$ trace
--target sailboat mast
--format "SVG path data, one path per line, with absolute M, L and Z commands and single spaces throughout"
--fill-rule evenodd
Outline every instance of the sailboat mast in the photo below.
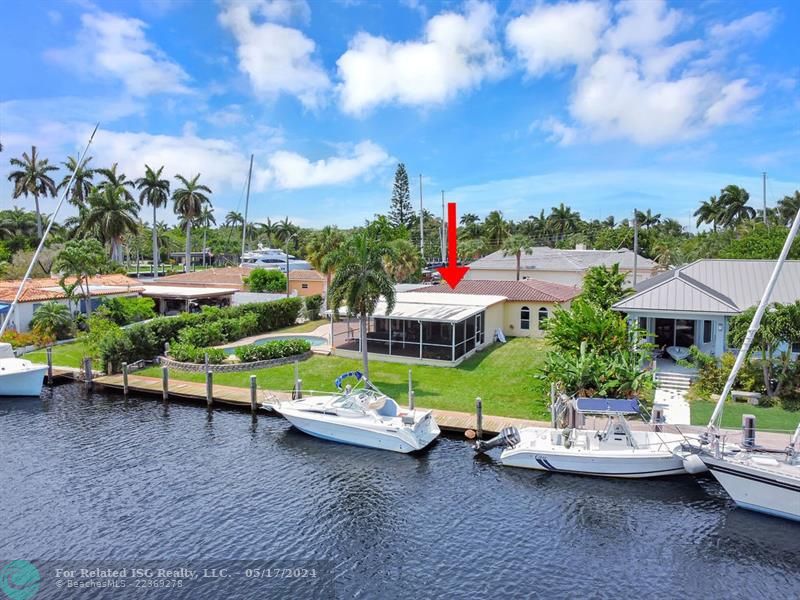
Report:
M 424 264 L 424 216 L 423 201 L 422 178 L 422 174 L 419 174 L 419 184 L 420 206 L 420 254 Z
M 251 182 L 253 163 L 254 155 L 251 154 L 247 183 L 246 200 L 245 208 L 242 231 L 242 245 L 241 254 L 243 258 L 246 248 L 246 238 L 247 224 L 249 205 L 249 199 Z
M 50 219 L 24 276 L 16 293 L 14 300 L 8 310 L 0 328 L 0 337 L 5 332 L 12 316 L 17 306 L 25 286 L 38 259 L 62 205 L 72 186 L 78 169 L 82 164 L 99 126 L 99 123 L 97 123 L 89 138 L 87 143 L 77 162 L 69 181 Z
M 708 425 L 709 429 L 718 429 L 720 425 L 724 403 L 734 384 L 737 376 L 746 359 L 756 333 L 758 329 L 783 266 L 800 227 L 800 210 L 798 210 L 784 245 L 756 311 L 740 348 L 733 367 L 713 412 Z

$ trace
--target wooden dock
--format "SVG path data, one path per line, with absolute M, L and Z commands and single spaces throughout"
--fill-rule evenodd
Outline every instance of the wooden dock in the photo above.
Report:
M 433 409 L 433 414 L 441 430 L 459 433 L 476 429 L 476 413 L 470 413 Z M 249 410 L 250 406 L 250 390 L 245 388 L 213 384 L 213 402 Z M 170 397 L 206 404 L 206 383 L 192 382 L 170 379 L 168 389 Z M 511 425 L 518 427 L 539 426 L 548 426 L 548 423 L 522 419 L 484 415 L 482 421 L 484 434 L 497 434 L 503 427 Z M 128 393 L 138 393 L 162 396 L 163 391 L 162 380 L 158 378 L 128 374 Z M 93 384 L 119 390 L 123 390 L 123 376 L 119 374 L 96 377 Z M 290 393 L 259 389 L 258 401 L 262 402 L 267 394 L 272 394 L 281 399 L 290 399 Z M 424 407 L 416 407 L 424 411 Z

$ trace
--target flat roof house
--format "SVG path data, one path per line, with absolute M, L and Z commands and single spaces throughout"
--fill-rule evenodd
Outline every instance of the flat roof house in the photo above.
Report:
M 534 279 L 571 286 L 581 286 L 586 272 L 590 268 L 596 266 L 610 267 L 618 263 L 620 270 L 628 274 L 628 285 L 632 284 L 634 253 L 629 249 L 611 250 L 589 250 L 579 247 L 575 249 L 560 249 L 545 247 L 536 247 L 530 252 L 521 256 L 520 279 Z M 471 263 L 465 279 L 470 280 L 516 280 L 516 256 L 512 255 L 504 256 L 503 251 L 499 250 Z M 637 281 L 643 281 L 655 275 L 659 270 L 659 266 L 652 260 L 639 256 L 637 262 Z
M 395 308 L 387 316 L 385 303 L 381 302 L 367 323 L 367 344 L 370 355 L 383 360 L 450 366 L 458 364 L 475 352 L 492 343 L 500 332 L 505 336 L 540 337 L 543 333 L 541 326 L 556 305 L 566 305 L 581 292 L 575 287 L 531 280 L 527 281 L 462 281 L 454 291 L 445 284 L 421 287 L 409 292 L 397 292 Z M 360 357 L 360 343 L 357 322 L 349 320 L 345 323 L 333 323 L 333 352 L 339 356 Z
M 775 260 L 702 259 L 685 266 L 660 274 L 636 286 L 636 293 L 614 304 L 613 309 L 627 314 L 628 318 L 650 333 L 655 344 L 660 347 L 676 346 L 685 347 L 696 345 L 702 352 L 718 356 L 730 348 L 727 340 L 730 318 L 758 304 L 775 265 Z M 800 261 L 786 261 L 770 302 L 793 303 L 800 300 Z M 800 340 L 791 340 L 795 345 L 795 352 L 800 351 Z

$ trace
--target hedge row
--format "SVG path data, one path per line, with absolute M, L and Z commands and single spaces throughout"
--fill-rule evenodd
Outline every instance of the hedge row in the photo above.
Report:
M 225 360 L 226 356 L 224 350 L 217 348 L 208 348 L 198 347 L 185 343 L 176 342 L 170 345 L 169 357 L 176 361 L 187 363 L 204 364 L 207 354 L 209 364 L 220 364 Z
M 303 354 L 309 351 L 311 347 L 311 343 L 304 339 L 299 338 L 297 339 L 277 340 L 265 343 L 261 345 L 248 345 L 237 347 L 235 351 L 236 356 L 243 362 L 252 362 L 269 360 Z
M 228 333 L 238 328 L 247 328 L 249 336 L 264 333 L 295 324 L 302 307 L 302 298 L 295 297 L 264 303 L 256 303 L 226 308 L 214 308 L 206 307 L 199 313 L 183 313 L 175 317 L 160 317 L 144 323 L 137 324 L 104 338 L 99 345 L 101 360 L 104 370 L 119 371 L 122 362 L 131 363 L 140 360 L 147 360 L 163 354 L 166 342 L 175 343 L 184 329 L 205 326 L 211 323 L 224 322 L 219 325 L 221 331 Z M 216 325 L 211 332 L 216 336 Z M 208 344 L 193 344 L 201 347 Z M 180 341 L 187 344 L 185 339 Z M 202 334 L 196 334 L 199 338 Z

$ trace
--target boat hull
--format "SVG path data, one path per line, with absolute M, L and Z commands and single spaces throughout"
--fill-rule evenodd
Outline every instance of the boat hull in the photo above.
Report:
M 13 370 L 6 372 L 0 371 L 0 397 L 40 397 L 44 379 L 47 369 L 46 367 L 31 366 L 22 370 Z
M 639 457 L 609 456 L 597 457 L 585 455 L 570 455 L 541 451 L 516 451 L 503 451 L 501 458 L 503 465 L 555 472 L 594 476 L 624 478 L 645 478 L 686 474 L 682 459 L 669 453 Z
M 307 434 L 321 439 L 358 446 L 404 453 L 419 451 L 428 446 L 439 434 L 439 429 L 431 418 L 430 427 L 418 427 L 412 430 L 408 428 L 393 428 L 379 429 L 352 422 L 353 419 L 342 418 L 335 420 L 329 419 L 321 420 L 304 415 L 302 411 L 276 409 L 295 427 Z
M 800 522 L 800 479 L 767 472 L 761 469 L 736 462 L 705 455 L 701 457 L 711 473 L 737 505 L 746 509 Z

